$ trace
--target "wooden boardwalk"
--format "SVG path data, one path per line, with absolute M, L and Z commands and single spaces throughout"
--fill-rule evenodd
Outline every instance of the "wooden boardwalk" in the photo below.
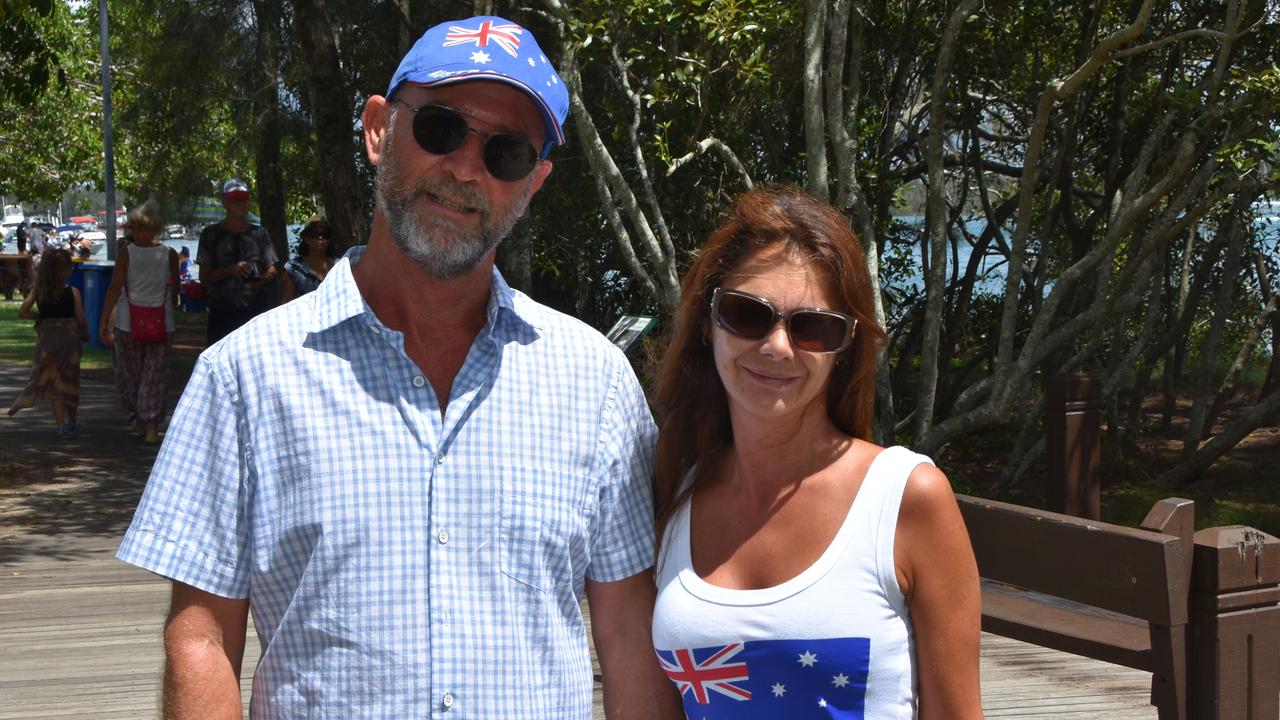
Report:
M 0 566 L 0 699 L 0 720 L 31 718 L 135 719 L 156 717 L 162 655 L 159 632 L 167 606 L 167 583 L 112 559 L 113 544 L 90 547 L 69 538 L 54 558 L 38 551 Z M 1155 710 L 1147 704 L 1149 675 L 984 634 L 982 665 L 983 700 L 987 718 L 1104 718 L 1120 720 L 1157 718 Z M 249 640 L 244 687 L 247 699 L 248 677 L 257 658 L 257 642 Z
M 0 487 L 0 720 L 35 718 L 130 720 L 156 717 L 163 655 L 160 632 L 168 601 L 168 583 L 113 559 L 113 554 L 136 504 L 156 451 L 130 436 L 112 387 L 96 382 L 81 382 L 81 437 L 67 443 L 53 440 L 47 407 L 0 422 L 0 480 L 9 477 Z M 1156 711 L 1147 704 L 1150 675 L 990 636 L 984 636 L 982 664 L 983 699 L 987 718 L 1105 718 L 1109 720 L 1156 719 Z M 26 381 L 27 370 L 0 364 L 0 397 L 13 397 Z M 251 638 L 247 647 L 245 693 L 258 654 L 257 641 Z

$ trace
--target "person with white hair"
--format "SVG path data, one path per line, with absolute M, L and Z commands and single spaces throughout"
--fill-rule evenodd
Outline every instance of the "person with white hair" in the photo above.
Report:
M 146 443 L 159 443 L 158 427 L 166 409 L 168 368 L 166 362 L 174 326 L 173 312 L 178 302 L 178 258 L 175 252 L 159 242 L 158 235 L 164 226 L 158 205 L 153 198 L 130 210 L 127 216 L 132 242 L 121 248 L 103 306 L 99 329 L 100 340 L 105 346 L 115 345 L 123 366 L 116 376 L 122 404 L 131 414 L 134 434 L 142 435 Z M 114 323 L 110 319 L 114 308 Z

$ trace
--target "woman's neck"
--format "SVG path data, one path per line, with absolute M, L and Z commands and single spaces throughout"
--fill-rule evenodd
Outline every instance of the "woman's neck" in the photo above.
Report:
M 827 468 L 847 452 L 854 439 L 840 431 L 826 414 L 825 397 L 810 406 L 800 417 L 790 422 L 768 423 L 756 417 L 749 422 L 740 417 L 732 420 L 734 437 L 727 461 L 732 469 L 731 481 L 741 485 L 743 491 L 770 496 Z

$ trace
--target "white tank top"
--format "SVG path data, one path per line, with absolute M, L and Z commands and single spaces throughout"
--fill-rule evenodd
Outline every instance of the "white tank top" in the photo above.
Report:
M 174 332 L 174 323 L 168 285 L 170 278 L 169 256 L 170 248 L 160 245 L 145 248 L 130 244 L 123 249 L 129 256 L 129 265 L 125 285 L 126 292 L 122 292 L 116 306 L 116 327 L 126 331 L 130 329 L 129 303 L 147 307 L 165 306 L 166 331 L 170 333 Z
M 842 524 L 830 545 L 814 564 L 790 580 L 768 589 L 736 590 L 714 586 L 701 579 L 692 568 L 689 534 L 690 505 L 687 501 L 673 517 L 665 531 L 658 566 L 658 594 L 653 623 L 653 643 L 667 675 L 679 688 L 688 718 L 866 717 L 878 720 L 914 718 L 916 710 L 915 658 L 912 628 L 905 600 L 896 578 L 893 550 L 899 508 L 906 480 L 915 467 L 931 459 L 901 447 L 891 447 L 874 458 Z

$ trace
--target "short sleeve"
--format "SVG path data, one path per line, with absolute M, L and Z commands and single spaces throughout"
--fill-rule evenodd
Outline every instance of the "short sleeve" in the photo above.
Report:
M 656 435 L 656 428 L 638 382 L 624 358 L 619 369 L 602 415 L 599 453 L 601 481 L 599 517 L 592 539 L 592 555 L 586 574 L 592 581 L 607 582 L 623 580 L 653 566 L 654 532 L 651 483 Z
M 259 227 L 257 231 L 261 248 L 260 252 L 262 260 L 262 267 L 265 268 L 272 265 L 276 265 L 279 261 L 275 246 L 269 234 L 265 228 Z
M 213 269 L 215 266 L 214 247 L 213 249 L 214 237 L 213 226 L 206 226 L 202 231 L 199 237 L 195 262 L 203 269 Z
M 179 403 L 134 518 L 116 555 L 120 560 L 222 597 L 242 598 L 248 595 L 248 563 L 250 538 L 245 501 L 249 491 L 244 445 L 240 441 L 242 414 L 232 384 L 222 381 L 216 365 L 205 353 L 198 362 Z

